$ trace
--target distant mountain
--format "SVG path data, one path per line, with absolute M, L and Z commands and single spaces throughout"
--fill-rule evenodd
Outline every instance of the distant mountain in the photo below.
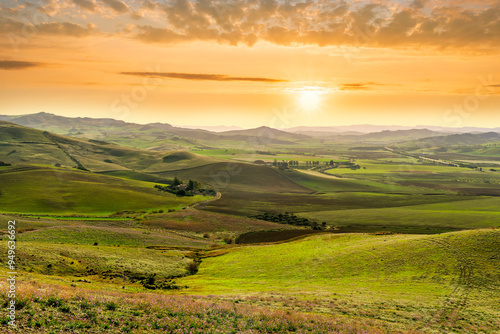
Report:
M 304 126 L 280 129 L 285 131 L 297 133 L 307 133 L 314 137 L 314 133 L 319 133 L 322 137 L 326 133 L 335 134 L 353 132 L 366 133 L 379 132 L 387 130 L 392 131 L 404 130 L 425 129 L 438 132 L 447 133 L 472 133 L 477 132 L 481 133 L 488 132 L 500 132 L 500 127 L 493 128 L 471 127 L 462 127 L 462 128 L 438 126 L 421 125 L 415 126 L 401 126 L 391 125 L 387 126 L 383 125 L 373 125 L 365 124 L 363 125 L 337 126 L 320 126 L 316 127 L 312 126 Z
M 177 150 L 202 149 L 221 146 L 226 147 L 232 142 L 237 143 L 246 142 L 258 145 L 259 147 L 278 144 L 287 145 L 292 145 L 299 140 L 304 140 L 310 137 L 304 135 L 291 133 L 266 127 L 246 130 L 236 130 L 220 132 L 214 132 L 202 129 L 194 129 L 177 127 L 164 123 L 136 124 L 107 118 L 93 118 L 81 117 L 71 118 L 42 112 L 37 114 L 8 116 L 0 116 L 0 120 L 6 120 L 17 124 L 68 136 L 100 140 L 139 148 L 159 151 L 164 150 Z
M 438 146 L 477 145 L 500 141 L 500 133 L 494 132 L 483 133 L 475 134 L 471 133 L 457 134 L 442 136 L 438 136 L 430 138 L 425 138 L 411 141 L 401 144 L 407 146 L 433 147 Z
M 412 129 L 412 127 L 406 126 L 387 126 L 375 125 L 364 124 L 360 125 L 338 126 L 303 126 L 288 128 L 280 129 L 284 131 L 297 133 L 300 132 L 307 132 L 314 133 L 312 132 L 327 133 L 345 133 L 350 132 L 365 133 L 378 132 L 386 130 L 396 131 L 397 130 L 407 130 Z
M 81 127 L 98 127 L 102 128 L 111 127 L 122 127 L 132 125 L 131 123 L 127 123 L 123 121 L 110 118 L 99 118 L 99 119 L 84 117 L 71 118 L 44 112 L 39 112 L 41 113 L 22 115 L 0 115 L 0 120 L 9 121 L 21 125 L 43 130 L 47 130 L 47 127 L 58 129 L 61 131 L 67 131 L 73 128 L 75 125 Z M 140 125 L 137 124 L 133 124 L 135 128 Z
M 224 136 L 250 136 L 254 137 L 259 136 L 265 136 L 277 138 L 300 139 L 304 139 L 309 138 L 309 136 L 298 134 L 293 133 L 272 128 L 264 126 L 256 128 L 251 129 L 239 130 L 227 131 L 219 133 L 219 135 Z
M 236 126 L 226 126 L 222 125 L 216 126 L 197 126 L 187 125 L 183 125 L 179 127 L 181 127 L 187 129 L 198 129 L 205 130 L 213 132 L 220 132 L 238 130 L 244 130 L 244 128 Z
M 443 135 L 442 133 L 433 131 L 426 129 L 413 129 L 409 130 L 398 130 L 394 131 L 386 130 L 380 132 L 376 132 L 363 135 L 355 136 L 354 139 L 356 140 L 368 142 L 395 142 L 402 141 L 419 139 L 423 138 L 439 136 Z
M 328 136 L 322 136 L 322 141 L 344 143 L 356 143 L 387 144 L 403 142 L 425 138 L 444 135 L 442 133 L 433 131 L 426 129 L 413 129 L 409 130 L 397 130 L 395 131 L 387 130 L 365 134 L 357 134 L 353 135 L 343 134 L 331 134 Z

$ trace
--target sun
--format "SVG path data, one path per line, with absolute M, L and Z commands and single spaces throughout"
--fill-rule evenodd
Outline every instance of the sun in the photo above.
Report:
M 298 98 L 300 106 L 306 111 L 313 111 L 317 110 L 320 106 L 321 102 L 321 93 L 320 91 L 308 88 L 305 88 L 299 92 L 299 96 Z

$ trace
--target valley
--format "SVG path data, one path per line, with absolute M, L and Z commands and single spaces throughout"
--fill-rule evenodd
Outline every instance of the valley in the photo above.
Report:
M 107 119 L 71 118 L 44 113 L 14 117 L 0 116 L 0 191 L 1 253 L 8 254 L 8 221 L 16 221 L 17 317 L 21 332 L 128 333 L 177 332 L 189 327 L 192 333 L 443 333 L 495 333 L 499 331 L 500 247 L 500 154 L 500 136 L 497 132 L 453 133 L 416 129 L 346 134 L 261 128 L 220 132 L 176 127 L 160 123 L 143 125 Z M 8 277 L 7 261 L 2 257 L 1 276 Z M 8 291 L 5 279 L 0 284 L 2 297 Z M 2 327 L 8 323 L 8 316 L 1 316 Z

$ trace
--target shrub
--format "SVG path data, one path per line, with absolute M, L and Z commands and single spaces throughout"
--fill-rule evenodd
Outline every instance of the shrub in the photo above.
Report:
M 62 304 L 62 300 L 57 298 L 53 296 L 49 298 L 46 303 L 47 306 L 56 307 L 60 307 Z
M 70 306 L 68 305 L 63 305 L 59 307 L 59 310 L 64 313 L 70 313 Z
M 106 309 L 111 311 L 115 311 L 118 307 L 118 306 L 114 301 L 110 301 L 105 304 Z
M 192 274 L 196 274 L 198 272 L 199 266 L 200 263 L 196 261 L 191 261 L 193 262 L 188 263 L 185 268 L 188 272 L 188 273 Z

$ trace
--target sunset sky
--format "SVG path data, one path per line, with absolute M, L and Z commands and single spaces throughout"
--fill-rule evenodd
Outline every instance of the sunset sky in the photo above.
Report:
M 500 0 L 337 1 L 209 0 L 0 0 L 0 114 L 22 114 L 44 112 L 73 117 L 80 116 L 114 118 L 136 123 L 164 122 L 176 125 L 234 125 L 247 128 L 265 125 L 281 128 L 305 125 L 324 126 L 359 124 L 378 124 L 500 127 Z

